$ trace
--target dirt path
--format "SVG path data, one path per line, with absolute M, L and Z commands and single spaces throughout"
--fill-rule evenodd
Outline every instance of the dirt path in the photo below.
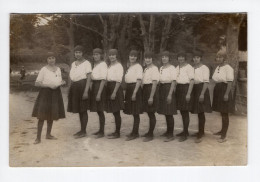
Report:
M 88 137 L 79 139 L 74 139 L 72 135 L 79 130 L 79 122 L 77 114 L 66 113 L 66 118 L 58 121 L 54 123 L 52 134 L 59 139 L 55 141 L 45 140 L 46 124 L 44 125 L 42 137 L 42 143 L 38 145 L 33 144 L 36 134 L 37 119 L 30 116 L 37 93 L 35 92 L 10 93 L 10 166 L 95 166 L 160 166 L 207 165 L 247 165 L 247 118 L 243 116 L 231 116 L 227 142 L 220 144 L 216 141 L 217 138 L 211 134 L 221 128 L 220 116 L 218 113 L 206 114 L 207 119 L 205 128 L 206 136 L 204 140 L 198 144 L 194 143 L 194 139 L 190 137 L 186 142 L 179 143 L 177 139 L 168 143 L 163 142 L 163 138 L 159 137 L 165 130 L 165 120 L 163 116 L 157 114 L 157 123 L 155 131 L 155 140 L 146 143 L 139 139 L 127 142 L 125 140 L 125 135 L 131 131 L 133 122 L 132 117 L 122 114 L 122 136 L 120 139 L 110 140 L 106 138 L 96 139 L 90 134 L 98 130 L 98 118 L 96 113 L 89 113 L 89 121 L 87 129 Z M 106 114 L 106 133 L 111 133 L 114 129 L 114 123 L 112 114 Z M 140 134 L 146 133 L 148 124 L 148 118 L 146 114 L 141 115 Z M 190 133 L 197 131 L 197 116 L 191 114 Z M 182 125 L 179 113 L 175 118 L 175 134 L 181 131 Z M 63 96 L 66 108 L 67 102 L 67 97 L 66 90 L 63 88 Z

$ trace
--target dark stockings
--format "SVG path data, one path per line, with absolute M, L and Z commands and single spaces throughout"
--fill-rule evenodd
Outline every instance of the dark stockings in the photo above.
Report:
M 174 119 L 172 115 L 165 115 L 167 126 L 167 135 L 172 136 L 173 136 L 174 124 Z
M 88 115 L 87 111 L 83 112 L 80 112 L 79 114 L 81 127 L 81 131 L 82 133 L 86 133 L 86 128 L 88 120 Z
M 137 135 L 139 134 L 139 130 L 140 118 L 139 114 L 135 114 L 137 115 L 133 115 L 134 119 L 133 129 L 132 130 L 132 134 Z
M 226 136 L 227 131 L 229 126 L 229 117 L 228 113 L 221 113 L 222 117 L 222 125 L 221 134 L 221 138 L 225 138 Z
M 146 113 L 148 114 L 150 125 L 149 129 L 148 134 L 149 135 L 153 136 L 153 132 L 155 128 L 156 122 L 156 120 L 154 112 L 150 112 Z
M 114 115 L 116 128 L 115 133 L 120 134 L 121 124 L 121 118 L 120 111 L 116 111 L 118 112 L 114 112 L 113 115 Z
M 205 116 L 204 112 L 202 113 L 198 113 L 199 127 L 199 131 L 198 135 L 200 136 L 204 135 L 205 121 Z
M 102 111 L 98 111 L 97 114 L 98 112 L 100 127 L 99 132 L 101 133 L 105 133 L 104 132 L 105 119 L 104 112 Z
M 187 136 L 189 133 L 188 134 L 189 121 L 190 123 L 189 112 L 187 111 L 180 111 L 182 116 L 183 124 L 183 134 Z

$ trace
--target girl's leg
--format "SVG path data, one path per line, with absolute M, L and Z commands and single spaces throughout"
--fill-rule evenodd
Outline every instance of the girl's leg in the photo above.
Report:
M 204 135 L 205 121 L 205 116 L 204 111 L 203 113 L 199 113 L 198 115 L 199 123 L 199 129 L 198 138 L 200 138 Z
M 37 129 L 37 137 L 34 143 L 35 144 L 37 144 L 41 142 L 41 137 L 42 129 L 44 124 L 44 120 L 38 120 Z
M 173 115 L 165 115 L 167 124 L 167 136 L 172 137 L 173 136 L 174 124 L 174 120 Z
M 81 138 L 86 136 L 86 128 L 88 120 L 88 115 L 87 111 L 83 111 L 85 112 L 80 112 L 79 115 L 81 127 L 81 131 L 74 135 L 76 135 L 76 138 Z
M 104 130 L 105 120 L 105 116 L 103 111 L 98 111 L 97 114 L 98 112 L 99 120 L 100 128 L 98 132 L 97 132 L 94 134 L 98 136 L 95 138 L 98 138 L 104 137 Z
M 115 128 L 116 128 L 114 133 L 112 133 L 108 135 L 110 139 L 115 139 L 120 137 L 121 122 L 121 118 L 120 111 L 115 112 L 113 113 L 115 120 L 115 126 L 116 124 Z
M 57 139 L 57 138 L 51 135 L 52 126 L 53 124 L 53 120 L 47 120 L 47 128 L 46 139 Z
M 222 117 L 222 130 L 221 137 L 222 139 L 226 138 L 226 134 L 229 126 L 229 117 L 228 113 L 221 113 Z
M 152 140 L 153 140 L 153 132 L 155 128 L 156 122 L 155 113 L 153 112 L 148 112 L 147 115 L 148 113 L 149 121 L 149 129 L 148 133 L 144 135 L 145 137 L 146 138 L 142 141 L 147 142 L 148 142 Z
M 182 134 L 180 139 L 179 141 L 181 142 L 187 140 L 187 136 L 189 135 L 188 129 L 190 120 L 189 117 L 189 111 L 181 111 L 182 118 L 183 122 L 183 132 L 180 134 Z
M 134 119 L 133 127 L 132 131 L 127 137 L 126 141 L 129 141 L 135 139 L 139 137 L 139 130 L 140 118 L 139 114 L 135 114 L 137 115 L 133 115 Z
M 133 115 L 134 119 L 134 123 L 133 127 L 132 134 L 137 135 L 139 135 L 139 130 L 140 118 L 139 114 L 135 114 L 137 115 Z
M 163 141 L 167 142 L 171 142 L 170 141 L 174 140 L 174 134 L 173 136 L 174 126 L 174 120 L 173 115 L 165 115 L 167 124 L 167 133 L 166 137 L 168 137 Z
M 99 135 L 97 134 L 103 133 L 104 135 L 104 130 L 105 120 L 105 116 L 103 111 L 98 111 L 97 113 L 99 117 L 99 124 L 100 128 L 99 131 L 95 132 L 94 135 Z
M 168 122 L 169 118 L 168 120 L 167 115 L 165 115 L 166 124 L 167 128 L 166 132 L 161 135 L 161 136 L 166 137 L 168 136 L 169 132 L 169 120 Z

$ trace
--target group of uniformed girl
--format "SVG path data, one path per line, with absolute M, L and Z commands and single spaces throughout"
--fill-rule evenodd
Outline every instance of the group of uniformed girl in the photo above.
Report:
M 145 70 L 138 62 L 138 51 L 134 50 L 130 51 L 129 56 L 129 66 L 125 73 L 126 90 L 124 95 L 123 90 L 121 85 L 124 74 L 123 68 L 118 59 L 118 52 L 115 48 L 108 51 L 109 67 L 103 58 L 103 51 L 98 48 L 93 50 L 94 65 L 92 70 L 91 62 L 83 58 L 84 50 L 82 46 L 76 46 L 74 50 L 75 60 L 71 66 L 70 75 L 71 85 L 69 89 L 67 111 L 73 113 L 78 113 L 80 122 L 80 131 L 74 134 L 75 138 L 81 138 L 86 136 L 86 128 L 88 120 L 88 111 L 97 113 L 99 117 L 99 130 L 93 134 L 98 138 L 104 137 L 105 119 L 104 111 L 113 114 L 115 122 L 115 131 L 107 135 L 109 139 L 115 139 L 120 137 L 120 132 L 122 119 L 120 113 L 121 109 L 126 115 L 133 115 L 134 120 L 133 125 L 132 132 L 127 136 L 126 141 L 134 140 L 139 137 L 140 114 L 146 112 L 149 118 L 149 127 L 147 132 L 143 135 L 145 143 L 154 139 L 153 133 L 156 125 L 156 118 L 155 113 L 165 115 L 166 123 L 167 127 L 165 133 L 161 136 L 165 137 L 165 143 L 174 140 L 174 119 L 173 115 L 177 115 L 177 109 L 181 113 L 183 125 L 183 131 L 177 135 L 180 142 L 187 140 L 189 133 L 188 129 L 190 120 L 189 113 L 197 114 L 199 123 L 198 132 L 192 135 L 196 137 L 195 142 L 200 143 L 204 135 L 205 119 L 205 112 L 209 113 L 213 111 L 221 112 L 222 120 L 222 129 L 214 135 L 220 135 L 219 142 L 225 142 L 229 123 L 229 113 L 233 112 L 234 106 L 232 100 L 231 88 L 234 77 L 234 72 L 231 66 L 227 64 L 226 55 L 221 53 L 216 55 L 216 60 L 218 65 L 213 74 L 212 78 L 216 83 L 214 90 L 212 106 L 211 104 L 208 86 L 210 74 L 208 67 L 201 63 L 202 57 L 202 53 L 196 50 L 193 54 L 194 67 L 187 62 L 186 52 L 180 52 L 177 54 L 178 66 L 176 67 L 170 64 L 170 52 L 164 51 L 161 55 L 162 66 L 158 69 L 154 64 L 154 56 L 152 52 L 145 52 L 144 55 Z M 32 116 L 38 117 L 38 129 L 35 144 L 41 143 L 41 133 L 45 119 L 47 122 L 47 130 L 46 139 L 58 139 L 51 135 L 53 120 L 57 120 L 61 118 L 65 118 L 65 112 L 60 87 L 65 84 L 61 77 L 61 71 L 55 64 L 55 54 L 51 52 L 47 54 L 47 65 L 41 69 L 37 78 L 35 85 L 41 88 L 34 107 Z

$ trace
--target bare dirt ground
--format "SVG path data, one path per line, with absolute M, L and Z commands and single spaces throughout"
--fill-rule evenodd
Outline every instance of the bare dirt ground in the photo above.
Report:
M 54 122 L 52 134 L 59 139 L 51 141 L 45 139 L 46 122 L 44 126 L 42 136 L 42 143 L 37 145 L 32 144 L 36 137 L 36 133 L 37 119 L 30 117 L 37 94 L 37 92 L 10 92 L 10 129 L 9 152 L 10 166 L 15 167 L 21 167 L 44 166 L 48 167 L 85 166 L 204 166 L 243 165 L 247 165 L 247 120 L 246 116 L 231 115 L 227 142 L 221 144 L 217 142 L 217 137 L 211 134 L 217 131 L 221 128 L 221 118 L 219 113 L 206 114 L 206 124 L 205 129 L 206 135 L 201 143 L 194 143 L 194 138 L 190 137 L 186 142 L 178 142 L 178 138 L 171 142 L 163 142 L 163 138 L 159 136 L 165 131 L 166 127 L 164 116 L 160 115 L 156 115 L 157 121 L 155 132 L 155 139 L 150 142 L 143 142 L 141 138 L 131 141 L 125 141 L 125 135 L 131 131 L 133 122 L 133 118 L 122 113 L 121 139 L 111 140 L 106 138 L 95 139 L 91 134 L 98 130 L 98 118 L 96 113 L 89 113 L 89 120 L 87 128 L 88 137 L 78 139 L 74 139 L 72 135 L 79 130 L 79 119 L 77 114 L 66 113 L 66 119 L 64 119 Z M 106 114 L 106 121 L 105 132 L 110 134 L 114 129 L 114 122 L 112 114 Z M 141 114 L 140 134 L 146 133 L 148 126 L 148 118 L 146 114 Z M 197 131 L 197 116 L 190 114 L 191 120 L 189 130 L 191 134 Z M 182 125 L 180 114 L 174 116 L 175 120 L 175 134 L 181 131 Z M 65 109 L 67 105 L 67 88 L 62 88 Z

